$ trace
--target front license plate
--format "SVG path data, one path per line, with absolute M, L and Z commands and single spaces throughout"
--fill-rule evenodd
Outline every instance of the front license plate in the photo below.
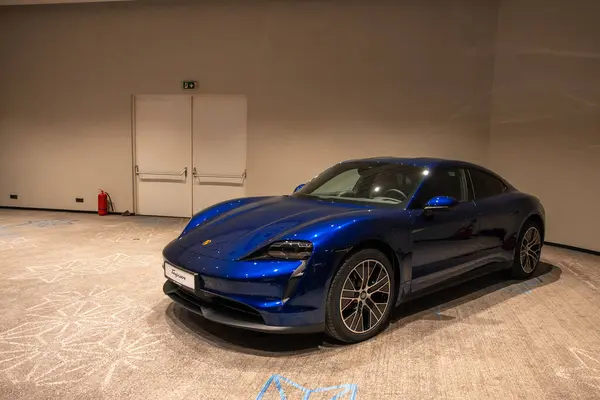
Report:
M 181 285 L 191 289 L 195 291 L 195 275 L 174 266 L 166 262 L 164 265 L 165 276 L 169 279 Z

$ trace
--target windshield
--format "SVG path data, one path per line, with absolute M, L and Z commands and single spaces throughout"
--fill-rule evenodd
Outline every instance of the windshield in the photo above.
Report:
M 361 161 L 338 164 L 323 172 L 294 194 L 294 196 L 312 196 L 322 199 L 349 202 L 362 202 L 386 204 L 406 205 L 427 173 L 427 168 L 395 163 L 389 163 Z

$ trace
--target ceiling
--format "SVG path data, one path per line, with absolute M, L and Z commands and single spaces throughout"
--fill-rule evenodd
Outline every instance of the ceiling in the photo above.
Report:
M 0 6 L 17 5 L 25 5 L 48 4 L 60 4 L 83 3 L 108 2 L 123 1 L 135 1 L 133 0 L 0 0 Z

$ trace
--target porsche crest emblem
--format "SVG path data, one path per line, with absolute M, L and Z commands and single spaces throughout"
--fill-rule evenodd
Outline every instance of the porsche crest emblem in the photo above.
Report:
M 212 242 L 210 239 L 205 241 L 201 244 L 204 246 L 205 246 L 211 243 Z

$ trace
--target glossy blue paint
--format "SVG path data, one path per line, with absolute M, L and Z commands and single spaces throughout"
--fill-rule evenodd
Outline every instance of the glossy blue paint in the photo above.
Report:
M 451 197 L 447 196 L 436 196 L 425 203 L 424 209 L 448 209 L 458 204 L 457 200 Z
M 377 158 L 348 161 L 381 164 L 398 164 L 416 166 L 432 173 L 447 168 L 475 168 L 486 172 L 506 184 L 505 193 L 484 199 L 471 198 L 460 202 L 445 196 L 438 196 L 425 203 L 432 207 L 451 208 L 447 211 L 430 213 L 414 205 L 424 183 L 401 205 L 337 201 L 303 195 L 304 188 L 289 196 L 255 197 L 232 200 L 217 204 L 194 215 L 179 237 L 165 247 L 162 255 L 169 263 L 199 275 L 204 283 L 198 292 L 213 294 L 247 306 L 259 313 L 266 326 L 298 327 L 323 324 L 325 319 L 325 301 L 333 275 L 344 258 L 355 249 L 374 246 L 388 250 L 388 255 L 398 267 L 399 303 L 409 294 L 478 268 L 486 268 L 492 264 L 509 266 L 512 261 L 519 231 L 527 218 L 538 218 L 543 223 L 545 216 L 543 207 L 537 198 L 519 191 L 499 176 L 484 168 L 465 162 L 426 158 Z M 291 278 L 303 261 L 287 259 L 276 259 L 263 255 L 270 244 L 288 240 L 310 241 L 314 250 L 301 277 Z M 469 193 L 474 193 L 469 180 Z
M 303 184 L 298 185 L 294 190 L 293 192 L 295 193 L 296 192 L 303 188 L 305 186 L 304 182 Z

